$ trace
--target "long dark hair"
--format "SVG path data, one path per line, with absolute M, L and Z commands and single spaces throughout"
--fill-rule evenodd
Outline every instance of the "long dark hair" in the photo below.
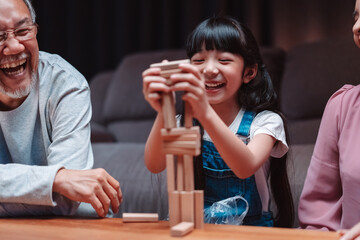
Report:
M 239 106 L 245 109 L 258 113 L 265 110 L 269 110 L 277 113 L 283 118 L 285 130 L 287 136 L 287 130 L 285 118 L 278 109 L 277 100 L 277 95 L 275 91 L 270 77 L 262 59 L 258 45 L 251 31 L 244 25 L 232 18 L 228 17 L 212 17 L 199 24 L 189 36 L 186 43 L 186 49 L 189 59 L 195 54 L 201 51 L 204 46 L 206 50 L 215 50 L 229 52 L 240 55 L 244 60 L 245 67 L 258 66 L 258 71 L 256 77 L 247 84 L 243 83 L 238 91 L 238 98 Z M 283 157 L 279 158 L 270 157 L 270 184 L 271 190 L 277 209 L 277 213 L 274 218 L 275 226 L 282 227 L 292 227 L 294 220 L 294 207 L 287 172 L 287 153 Z M 204 180 L 202 174 L 202 161 L 201 155 L 195 159 L 195 176 L 196 187 L 203 188 L 204 184 Z

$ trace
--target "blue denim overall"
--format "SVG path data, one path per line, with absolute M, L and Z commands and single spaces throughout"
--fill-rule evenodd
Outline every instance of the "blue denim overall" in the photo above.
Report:
M 203 165 L 205 177 L 204 206 L 205 222 L 210 223 L 218 223 L 222 224 L 226 223 L 233 224 L 239 224 L 257 226 L 273 226 L 273 218 L 271 212 L 262 212 L 262 203 L 257 189 L 254 175 L 245 179 L 241 179 L 236 176 L 223 160 L 212 142 L 204 141 L 202 148 Z M 250 127 L 255 115 L 253 112 L 245 111 L 244 115 L 241 121 L 237 134 L 246 137 L 245 144 L 249 143 L 249 133 Z M 220 208 L 214 209 L 218 202 L 222 200 L 234 200 L 235 197 L 235 205 L 231 208 L 226 208 L 226 210 Z M 239 220 L 241 214 L 246 215 L 245 218 L 234 222 L 223 221 L 222 219 L 234 218 L 232 217 L 237 214 Z M 205 219 L 209 216 L 208 211 L 212 211 L 211 218 Z

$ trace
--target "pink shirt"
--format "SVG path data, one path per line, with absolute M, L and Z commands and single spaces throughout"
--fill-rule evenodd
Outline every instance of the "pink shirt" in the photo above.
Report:
M 329 230 L 334 230 L 350 228 L 360 221 L 360 85 L 357 86 L 345 85 L 330 98 L 324 112 L 318 136 L 299 204 L 299 220 L 301 228 Z

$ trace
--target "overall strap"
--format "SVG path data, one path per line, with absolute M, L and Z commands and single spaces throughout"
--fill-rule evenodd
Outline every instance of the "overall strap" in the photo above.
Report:
M 251 124 L 255 116 L 255 113 L 251 111 L 245 111 L 240 124 L 239 128 L 237 132 L 237 135 L 241 135 L 247 137 L 249 135 L 250 129 Z

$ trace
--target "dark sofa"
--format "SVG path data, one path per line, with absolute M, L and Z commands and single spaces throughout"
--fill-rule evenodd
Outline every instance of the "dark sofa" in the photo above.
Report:
M 143 161 L 144 145 L 156 114 L 144 99 L 142 92 L 142 73 L 151 63 L 158 62 L 163 59 L 174 60 L 186 58 L 185 52 L 181 50 L 163 50 L 161 51 L 135 53 L 124 58 L 115 70 L 100 73 L 89 81 L 92 93 L 93 117 L 91 124 L 93 148 L 95 159 L 95 167 L 103 167 L 120 182 L 124 197 L 120 213 L 114 216 L 120 217 L 123 212 L 158 212 L 161 219 L 165 219 L 167 215 L 166 171 L 160 174 L 152 174 L 146 168 Z M 287 51 L 272 47 L 261 47 L 262 54 L 279 96 L 279 105 L 288 121 L 290 150 L 289 155 L 289 174 L 296 207 L 302 189 L 324 108 L 328 99 L 334 92 L 345 84 L 360 84 L 360 76 L 358 72 L 360 64 L 360 50 L 356 48 L 351 38 L 343 38 L 313 43 L 309 43 L 297 46 Z M 178 98 L 177 109 L 181 109 L 181 102 Z

